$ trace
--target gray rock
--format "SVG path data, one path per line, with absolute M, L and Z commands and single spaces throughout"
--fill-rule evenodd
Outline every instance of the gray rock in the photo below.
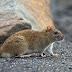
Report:
M 17 10 L 0 10 L 0 22 L 3 21 L 16 20 L 23 20 L 22 17 Z
M 16 32 L 21 31 L 19 30 L 31 29 L 31 25 L 23 20 L 22 18 L 16 10 L 6 10 L 8 11 L 4 10 L 6 11 L 0 11 L 0 43 L 3 43 L 5 40 L 7 38 L 11 35 L 15 33 Z

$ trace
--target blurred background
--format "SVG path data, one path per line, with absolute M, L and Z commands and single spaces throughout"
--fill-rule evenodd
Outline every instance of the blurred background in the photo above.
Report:
M 51 0 L 51 11 L 52 13 L 55 26 L 65 35 L 66 40 L 71 41 L 72 43 L 72 0 Z

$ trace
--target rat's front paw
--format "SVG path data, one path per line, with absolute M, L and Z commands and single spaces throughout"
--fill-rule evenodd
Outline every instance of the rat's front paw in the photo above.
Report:
M 22 58 L 29 57 L 31 56 L 31 54 L 29 55 L 25 55 L 21 54 L 15 57 L 18 57 Z
M 51 54 L 51 56 L 58 56 L 58 54 Z
M 46 55 L 42 54 L 41 53 L 41 57 L 46 57 Z

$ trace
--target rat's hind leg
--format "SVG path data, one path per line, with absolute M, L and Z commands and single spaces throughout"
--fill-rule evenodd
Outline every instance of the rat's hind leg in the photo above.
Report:
M 22 58 L 26 57 L 30 57 L 31 55 L 32 54 L 26 55 L 21 54 L 15 57 L 21 57 Z
M 15 57 L 19 58 L 18 57 L 24 58 L 25 57 L 29 57 L 36 56 L 36 53 L 30 53 L 32 52 L 29 53 L 21 54 Z
M 32 55 L 30 54 L 28 55 L 21 55 L 20 57 L 24 58 L 25 57 L 30 57 Z

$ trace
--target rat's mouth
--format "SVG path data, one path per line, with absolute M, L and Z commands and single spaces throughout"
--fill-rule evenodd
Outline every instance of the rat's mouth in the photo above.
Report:
M 62 36 L 59 36 L 58 39 L 59 41 L 64 39 L 65 38 L 63 34 Z
M 61 38 L 62 41 L 64 38 L 64 34 Z

